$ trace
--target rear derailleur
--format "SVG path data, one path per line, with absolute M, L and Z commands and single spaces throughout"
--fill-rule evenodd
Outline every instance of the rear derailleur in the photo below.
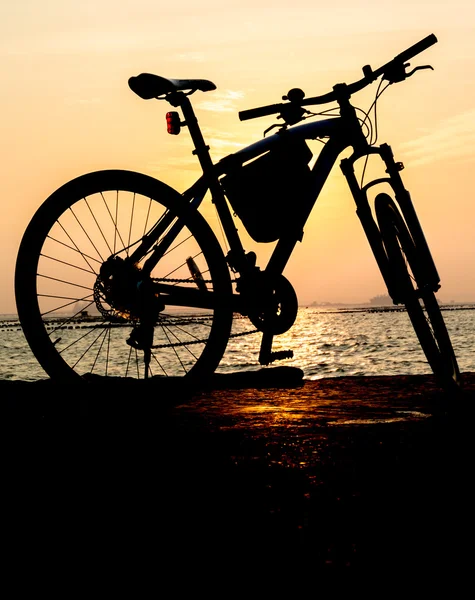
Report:
M 133 323 L 134 327 L 126 343 L 136 349 L 143 350 L 147 377 L 151 354 L 151 349 L 153 345 L 154 329 L 157 322 L 159 313 L 163 311 L 165 306 L 150 276 L 146 275 L 134 264 L 117 256 L 111 256 L 102 265 L 95 284 L 94 293 L 96 305 L 101 314 L 111 320 L 127 321 Z

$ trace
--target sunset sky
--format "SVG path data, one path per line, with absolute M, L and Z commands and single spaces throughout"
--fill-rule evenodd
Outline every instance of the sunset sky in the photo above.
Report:
M 217 91 L 194 94 L 194 106 L 215 160 L 261 138 L 264 130 L 276 120 L 271 117 L 240 123 L 237 111 L 279 101 L 291 87 L 301 87 L 309 97 L 326 92 L 336 83 L 358 80 L 366 63 L 376 68 L 432 32 L 440 42 L 412 61 L 410 65 L 431 64 L 435 70 L 418 72 L 414 77 L 387 90 L 378 104 L 379 141 L 392 145 L 396 158 L 406 164 L 402 176 L 410 191 L 442 279 L 439 298 L 444 301 L 475 301 L 475 6 L 472 0 L 341 0 L 333 3 L 320 0 L 184 0 L 177 2 L 158 0 L 18 0 L 0 5 L 2 159 L 0 164 L 3 212 L 0 228 L 1 276 L 0 313 L 15 313 L 13 279 L 16 256 L 21 237 L 32 215 L 47 196 L 71 178 L 92 170 L 120 168 L 148 173 L 183 192 L 199 174 L 186 130 L 178 137 L 166 134 L 165 117 L 168 104 L 141 100 L 128 89 L 127 78 L 145 71 L 173 78 L 207 78 L 217 84 Z M 295 286 L 301 305 L 314 301 L 363 302 L 386 291 L 355 213 L 353 202 L 337 165 L 307 225 L 303 243 L 299 245 L 285 273 Z M 354 102 L 363 109 L 368 108 L 374 93 L 374 86 Z M 208 203 L 203 212 L 213 222 L 213 209 Z

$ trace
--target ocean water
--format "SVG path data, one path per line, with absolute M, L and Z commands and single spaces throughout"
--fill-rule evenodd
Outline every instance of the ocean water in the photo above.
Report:
M 363 309 L 325 309 L 310 307 L 301 307 L 296 322 L 290 331 L 274 338 L 273 350 L 293 350 L 293 358 L 272 363 L 276 365 L 289 365 L 301 368 L 306 379 L 355 375 L 377 375 L 426 374 L 431 372 L 411 325 L 407 313 L 403 310 Z M 36 360 L 27 344 L 15 315 L 0 315 L 0 379 L 34 381 L 48 377 Z M 443 315 L 451 338 L 461 371 L 475 371 L 475 304 L 443 306 Z M 226 352 L 217 371 L 223 373 L 258 369 L 262 368 L 258 361 L 260 334 L 230 338 Z M 236 333 L 249 328 L 248 319 L 237 319 L 233 329 Z

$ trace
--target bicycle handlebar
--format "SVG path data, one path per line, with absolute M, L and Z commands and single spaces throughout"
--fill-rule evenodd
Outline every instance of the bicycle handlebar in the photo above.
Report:
M 434 34 L 430 34 L 430 35 L 424 38 L 395 57 L 392 62 L 394 61 L 403 63 L 408 60 L 419 54 L 433 45 L 438 41 L 436 36 Z
M 363 78 L 349 85 L 343 84 L 346 89 L 345 94 L 349 97 L 373 82 L 379 77 L 384 74 L 393 73 L 393 82 L 404 80 L 405 76 L 401 76 L 397 69 L 404 69 L 404 63 L 411 58 L 422 52 L 437 42 L 437 38 L 433 33 L 418 42 L 399 54 L 393 59 L 381 67 L 374 71 L 368 66 L 362 68 L 365 74 Z M 279 103 L 241 111 L 238 114 L 241 121 L 252 119 L 273 114 L 279 113 L 293 103 L 289 102 L 287 103 Z M 334 91 L 318 96 L 305 99 L 297 104 L 301 106 L 324 104 L 334 101 L 339 97 L 334 88 Z M 399 77 L 394 75 L 398 73 Z

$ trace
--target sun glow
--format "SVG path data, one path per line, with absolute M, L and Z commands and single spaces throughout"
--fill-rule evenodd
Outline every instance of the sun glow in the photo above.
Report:
M 335 83 L 359 79 L 363 65 L 377 66 L 433 31 L 440 41 L 413 64 L 432 64 L 435 70 L 422 72 L 402 85 L 391 86 L 378 105 L 379 140 L 390 143 L 396 155 L 407 166 L 402 176 L 413 198 L 442 277 L 441 297 L 458 301 L 475 300 L 473 225 L 474 153 L 475 60 L 474 3 L 458 0 L 450 4 L 403 0 L 397 3 L 365 0 L 326 6 L 309 0 L 261 2 L 205 0 L 201 3 L 185 0 L 177 7 L 159 0 L 80 2 L 52 0 L 45 6 L 32 0 L 2 6 L 0 49 L 3 61 L 2 130 L 3 152 L 1 168 L 5 205 L 0 236 L 4 260 L 0 312 L 15 312 L 13 277 L 15 259 L 21 237 L 32 215 L 47 196 L 65 182 L 86 172 L 109 168 L 128 169 L 152 175 L 183 192 L 201 173 L 185 130 L 178 136 L 167 136 L 165 122 L 168 104 L 139 100 L 127 87 L 128 78 L 144 71 L 168 77 L 210 79 L 218 89 L 192 97 L 198 118 L 215 161 L 261 138 L 273 118 L 239 122 L 237 111 L 278 102 L 293 87 L 301 87 L 309 97 L 330 90 Z M 385 291 L 343 180 L 336 167 L 318 202 L 286 271 L 303 304 L 318 300 L 363 302 Z M 217 231 L 213 207 L 207 201 L 202 209 Z M 260 263 L 265 263 L 271 246 L 259 247 Z M 372 98 L 362 95 L 361 106 L 368 108 Z M 251 250 L 253 245 L 244 233 L 244 240 Z

